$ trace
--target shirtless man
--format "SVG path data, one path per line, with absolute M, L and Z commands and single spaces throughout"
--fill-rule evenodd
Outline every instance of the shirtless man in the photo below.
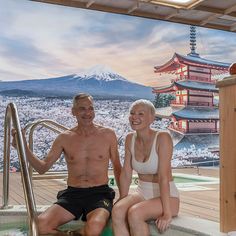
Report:
M 67 179 L 68 188 L 59 192 L 57 196 L 57 202 L 49 208 L 38 217 L 39 223 L 39 230 L 40 234 L 58 233 L 57 227 L 72 220 L 77 219 L 82 215 L 82 219 L 87 221 L 82 233 L 87 236 L 99 236 L 104 228 L 109 218 L 112 209 L 113 199 L 115 194 L 114 190 L 108 187 L 108 165 L 110 159 L 113 165 L 115 178 L 119 186 L 119 178 L 121 167 L 117 146 L 117 139 L 115 133 L 111 129 L 100 126 L 93 123 L 95 115 L 94 111 L 93 100 L 91 96 L 86 94 L 79 94 L 74 97 L 73 101 L 72 114 L 77 120 L 77 126 L 60 134 L 55 140 L 49 152 L 42 161 L 34 155 L 28 147 L 25 140 L 26 155 L 28 160 L 35 170 L 40 174 L 47 172 L 57 160 L 63 152 L 64 153 L 68 171 L 68 181 Z M 13 138 L 13 147 L 17 141 Z M 12 134 L 14 135 L 16 131 L 13 130 Z

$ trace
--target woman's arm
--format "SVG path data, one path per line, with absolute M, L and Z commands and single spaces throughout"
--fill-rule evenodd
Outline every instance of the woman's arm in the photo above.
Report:
M 130 146 L 131 142 L 132 134 L 128 134 L 125 141 L 125 155 L 124 164 L 121 171 L 120 180 L 120 187 L 121 185 L 120 194 L 120 198 L 123 198 L 127 196 L 129 191 L 129 189 L 132 179 L 132 174 L 131 157 Z
M 163 132 L 159 134 L 157 145 L 158 145 L 158 156 L 159 160 L 158 169 L 158 177 L 160 188 L 160 196 L 162 204 L 163 210 L 163 215 L 158 220 L 158 228 L 161 229 L 166 229 L 171 221 L 172 217 L 172 214 L 170 204 L 170 187 L 169 185 L 171 173 L 171 162 L 173 151 L 173 143 L 169 133 L 165 132 Z

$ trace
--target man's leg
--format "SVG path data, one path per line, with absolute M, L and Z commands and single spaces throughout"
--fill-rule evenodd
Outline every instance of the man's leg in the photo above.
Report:
M 103 230 L 106 225 L 109 218 L 111 214 L 114 196 L 115 196 L 114 190 L 108 187 L 108 185 L 104 185 L 100 186 L 97 186 L 92 189 L 91 187 L 89 190 L 89 197 L 87 197 L 86 202 L 84 206 L 84 210 L 82 220 L 86 218 L 87 221 L 83 230 L 84 235 L 89 236 L 100 236 Z
M 81 234 L 87 236 L 100 236 L 108 221 L 110 214 L 111 213 L 107 210 L 103 208 L 98 208 L 88 213 L 86 217 L 87 219 L 87 221 L 83 229 L 83 231 L 81 231 Z
M 39 233 L 42 234 L 54 234 L 58 232 L 57 229 L 57 227 L 70 221 L 74 219 L 76 217 L 68 211 L 66 210 L 62 207 L 56 204 L 54 204 L 44 212 L 39 215 L 38 219 Z

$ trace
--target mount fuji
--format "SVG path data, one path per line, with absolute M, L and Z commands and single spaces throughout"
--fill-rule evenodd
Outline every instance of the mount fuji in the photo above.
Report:
M 110 69 L 104 66 L 99 65 L 94 67 L 89 70 L 79 74 L 74 74 L 61 77 L 33 80 L 28 80 L 16 81 L 8 82 L 0 81 L 0 94 L 11 95 L 16 95 L 41 96 L 72 96 L 78 93 L 82 92 L 89 93 L 94 96 L 105 97 L 103 98 L 112 97 L 147 98 L 149 99 L 153 98 L 152 91 L 151 87 L 146 86 L 136 83 L 130 81 L 121 76 Z

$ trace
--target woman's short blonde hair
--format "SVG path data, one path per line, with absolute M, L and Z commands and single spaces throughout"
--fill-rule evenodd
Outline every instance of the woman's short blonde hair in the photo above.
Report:
M 132 110 L 134 106 L 139 105 L 143 105 L 149 109 L 151 113 L 151 114 L 155 116 L 156 109 L 155 108 L 152 102 L 148 100 L 144 99 L 141 99 L 137 100 L 131 104 L 129 111 L 130 111 Z

